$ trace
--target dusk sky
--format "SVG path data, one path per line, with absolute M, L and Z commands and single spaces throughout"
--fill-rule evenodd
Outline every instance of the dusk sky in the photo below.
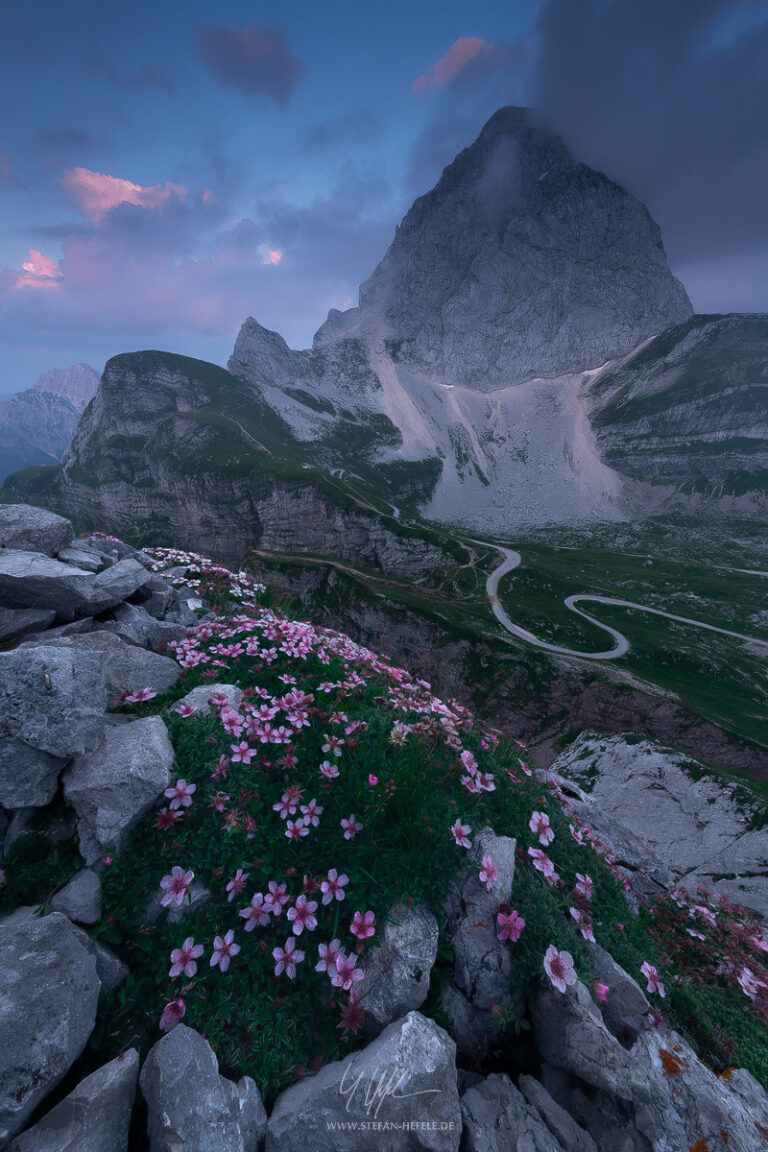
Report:
M 357 304 L 357 288 L 381 259 L 404 212 L 504 103 L 538 107 L 581 159 L 601 169 L 645 202 L 662 227 L 666 249 L 698 312 L 768 311 L 768 0 L 451 0 L 284 2 L 141 0 L 119 5 L 92 0 L 0 2 L 0 87 L 4 112 L 0 130 L 0 395 L 31 387 L 40 372 L 83 360 L 100 371 L 109 355 L 144 348 L 168 349 L 225 364 L 242 320 L 249 315 L 282 333 L 293 347 L 306 347 L 330 308 Z

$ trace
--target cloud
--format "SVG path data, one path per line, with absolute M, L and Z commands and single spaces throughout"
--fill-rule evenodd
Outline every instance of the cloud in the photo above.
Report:
M 243 29 L 220 26 L 206 26 L 200 29 L 198 41 L 202 56 L 211 73 L 222 85 L 237 88 L 249 94 L 269 96 L 280 108 L 287 105 L 303 70 L 303 63 L 289 50 L 283 30 L 276 27 L 265 28 L 255 23 Z
M 768 8 L 763 0 L 643 0 L 546 0 L 538 24 L 539 56 L 534 85 L 534 102 L 564 136 L 575 156 L 603 170 L 645 202 L 660 224 L 673 265 L 705 267 L 719 253 L 729 265 L 733 253 L 768 249 L 765 222 L 765 190 L 768 185 L 768 136 L 764 130 L 768 105 Z M 768 259 L 761 303 L 768 304 Z
M 95 222 L 99 222 L 111 211 L 121 204 L 129 204 L 156 211 L 173 198 L 186 199 L 188 193 L 186 188 L 169 182 L 148 187 L 143 187 L 128 180 L 79 167 L 66 170 L 58 181 L 77 208 Z
M 91 75 L 103 75 L 116 90 L 123 92 L 132 92 L 155 88 L 163 91 L 170 95 L 175 91 L 171 82 L 165 74 L 153 66 L 146 64 L 132 72 L 121 72 L 105 59 L 100 49 L 89 54 L 84 63 L 84 70 Z
M 28 192 L 30 190 L 15 176 L 13 162 L 10 156 L 5 152 L 0 149 L 0 188 L 17 188 Z
M 310 126 L 303 132 L 300 141 L 300 146 L 303 152 L 312 155 L 361 149 L 375 146 L 381 135 L 382 129 L 380 120 L 370 111 L 364 110 L 358 112 L 329 119 Z
M 29 260 L 22 263 L 22 269 L 10 285 L 12 291 L 24 289 L 60 290 L 62 283 L 63 277 L 60 267 L 52 260 L 44 255 L 38 249 L 30 249 Z
M 497 68 L 507 61 L 508 53 L 505 49 L 474 36 L 458 38 L 445 54 L 438 60 L 429 66 L 426 72 L 413 81 L 411 88 L 417 92 L 430 88 L 441 87 L 450 82 L 472 62 L 485 68 Z

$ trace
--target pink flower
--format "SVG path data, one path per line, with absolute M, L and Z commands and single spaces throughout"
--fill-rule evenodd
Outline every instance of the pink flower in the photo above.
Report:
M 170 875 L 164 876 L 159 883 L 165 894 L 161 900 L 161 906 L 165 907 L 174 904 L 181 906 L 186 896 L 195 874 L 192 870 L 185 873 L 181 867 L 174 866 Z
M 290 897 L 287 890 L 287 884 L 274 881 L 269 881 L 268 886 L 269 890 L 265 897 L 265 907 L 276 918 L 280 916 L 284 905 L 290 902 Z
M 554 830 L 551 828 L 549 818 L 546 813 L 534 811 L 529 822 L 529 827 L 532 832 L 537 835 L 540 843 L 546 847 L 553 841 L 555 837 Z
M 463 825 L 458 818 L 450 828 L 450 832 L 457 846 L 468 848 L 472 845 L 469 837 L 471 833 L 471 827 L 468 825 Z
M 188 937 L 183 943 L 182 948 L 173 950 L 170 957 L 172 964 L 169 974 L 170 978 L 175 978 L 181 974 L 191 978 L 196 974 L 197 968 L 196 960 L 204 954 L 204 947 L 200 945 L 195 945 L 193 937 Z
M 658 993 L 663 999 L 665 996 L 665 989 L 656 968 L 647 962 L 643 962 L 640 970 L 647 980 L 647 991 L 650 993 Z
M 339 777 L 339 768 L 326 759 L 320 766 L 320 772 L 325 778 L 330 780 Z
M 584 895 L 587 900 L 591 900 L 594 886 L 593 882 L 589 875 L 586 874 L 576 873 L 577 879 L 576 891 Z
M 353 813 L 346 819 L 342 818 L 340 822 L 341 826 L 344 830 L 344 840 L 351 840 L 363 829 L 364 825 L 356 820 Z
M 235 956 L 241 951 L 241 947 L 234 942 L 234 930 L 229 930 L 224 937 L 216 936 L 214 940 L 213 953 L 210 962 L 211 967 L 219 964 L 221 972 L 227 972 L 231 958 Z
M 312 798 L 307 805 L 301 805 L 301 811 L 305 818 L 306 823 L 315 827 L 319 826 L 319 817 L 323 814 L 324 808 L 318 805 L 316 799 Z
M 256 926 L 266 926 L 269 922 L 269 913 L 270 909 L 266 906 L 263 893 L 257 892 L 251 899 L 250 906 L 238 912 L 238 916 L 245 920 L 244 929 L 247 933 L 254 930 Z
M 768 987 L 765 983 L 757 979 L 748 967 L 743 967 L 737 979 L 737 982 L 747 996 L 754 1000 L 758 994 L 760 988 L 764 988 Z
M 290 937 L 286 942 L 284 948 L 274 948 L 272 954 L 276 962 L 274 972 L 275 976 L 280 976 L 284 971 L 290 980 L 296 977 L 296 965 L 305 959 L 305 952 L 296 949 L 296 937 Z
M 517 912 L 513 910 L 508 914 L 500 912 L 497 915 L 497 926 L 502 930 L 497 935 L 497 939 L 515 942 L 519 939 L 526 922 Z
M 129 694 L 124 694 L 123 701 L 130 703 L 136 703 L 149 701 L 157 695 L 156 691 L 149 687 L 145 687 L 137 690 Z
M 170 799 L 170 809 L 175 810 L 181 807 L 188 807 L 192 805 L 192 797 L 196 789 L 196 784 L 187 784 L 185 779 L 179 778 L 175 784 L 164 791 L 164 796 Z
M 363 971 L 356 968 L 357 959 L 357 955 L 349 956 L 339 955 L 336 961 L 336 973 L 331 976 L 331 982 L 334 986 L 339 987 L 346 991 L 350 990 L 355 982 L 363 979 L 364 975 Z
M 286 821 L 285 837 L 292 841 L 300 840 L 309 834 L 309 830 L 305 817 L 302 817 L 295 821 L 290 820 Z
M 211 800 L 211 804 L 214 809 L 220 813 L 224 813 L 226 809 L 226 806 L 230 799 L 230 796 L 219 790 Z
M 495 787 L 494 778 L 492 774 L 486 772 L 482 773 L 479 773 L 476 778 L 477 787 L 481 790 L 489 792 L 495 791 Z
M 323 906 L 331 903 L 334 898 L 339 902 L 345 898 L 344 886 L 348 885 L 349 879 L 345 873 L 339 876 L 336 869 L 330 869 L 327 876 L 321 883 L 320 888 L 323 894 L 322 900 Z
M 315 967 L 315 971 L 335 974 L 336 970 L 336 964 L 338 957 L 344 954 L 339 939 L 334 939 L 329 945 L 319 944 L 319 960 Z
M 305 927 L 310 931 L 314 930 L 317 925 L 317 920 L 314 914 L 318 906 L 316 901 L 307 901 L 306 896 L 302 894 L 298 898 L 294 907 L 288 908 L 287 917 L 293 924 L 293 933 L 298 936 L 302 933 Z
M 241 893 L 249 876 L 249 873 L 244 873 L 242 869 L 237 869 L 236 873 L 233 879 L 228 882 L 225 889 L 228 893 L 228 902 L 231 902 L 235 896 Z
M 487 890 L 490 892 L 498 876 L 498 872 L 490 854 L 485 854 L 482 859 L 482 867 L 479 873 L 479 878 L 481 882 L 485 883 Z
M 372 774 L 368 774 L 368 784 L 374 788 L 378 783 L 378 777 Z
M 345 742 L 343 739 L 334 735 L 325 734 L 323 738 L 322 751 L 327 754 L 329 753 L 337 757 L 342 756 L 342 748 Z
M 179 704 L 173 710 L 181 717 L 187 718 L 197 712 L 197 706 L 190 704 Z
M 160 1017 L 159 1026 L 160 1030 L 166 1032 L 170 1032 L 184 1017 L 186 1013 L 186 1007 L 183 999 L 178 999 L 167 1003 Z
M 567 986 L 576 984 L 577 979 L 571 954 L 565 951 L 559 952 L 554 945 L 550 945 L 544 957 L 544 968 L 552 983 L 561 993 L 565 993 Z
M 350 926 L 350 932 L 361 940 L 371 937 L 375 934 L 375 916 L 374 912 L 369 910 L 364 913 L 364 914 L 357 910 L 354 914 L 353 922 Z
M 258 750 L 250 747 L 245 740 L 236 745 L 231 745 L 231 750 L 232 754 L 231 759 L 233 763 L 239 763 L 250 764 L 251 760 L 258 754 Z
M 534 868 L 542 873 L 550 886 L 553 886 L 555 882 L 559 879 L 552 862 L 542 849 L 532 848 L 528 848 L 528 854 L 533 859 Z
M 609 986 L 598 981 L 592 981 L 591 988 L 595 999 L 601 1003 L 605 1002 L 610 989 Z
M 473 754 L 467 750 L 463 750 L 460 755 L 461 762 L 469 776 L 473 776 L 477 773 L 478 767 L 477 762 Z

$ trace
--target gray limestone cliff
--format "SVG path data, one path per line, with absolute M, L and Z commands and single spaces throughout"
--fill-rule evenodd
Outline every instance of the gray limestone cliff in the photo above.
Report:
M 87 364 L 79 363 L 67 368 L 43 373 L 31 389 L 0 399 L 0 482 L 11 472 L 33 465 L 49 465 L 61 460 L 68 448 L 82 414 L 91 398 L 95 395 L 99 380 L 98 374 Z

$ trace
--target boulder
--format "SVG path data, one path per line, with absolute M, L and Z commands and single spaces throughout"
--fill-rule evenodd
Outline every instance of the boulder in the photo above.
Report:
M 278 1097 L 268 1122 L 266 1152 L 358 1152 L 361 1147 L 375 1148 L 377 1152 L 458 1152 L 461 1133 L 461 1117 L 455 1069 L 455 1045 L 443 1029 L 417 1012 L 410 1012 L 406 1017 L 389 1025 L 372 1044 L 341 1061 L 325 1066 L 316 1075 L 294 1084 Z
M 95 961 L 80 941 L 68 919 L 56 912 L 39 919 L 31 918 L 0 930 L 0 1133 L 0 1146 L 21 1130 L 31 1113 L 62 1078 L 83 1050 L 95 1022 L 99 988 Z
M 163 693 L 175 684 L 181 674 L 181 668 L 173 659 L 140 648 L 107 631 L 99 630 L 87 634 L 62 637 L 50 642 L 50 647 L 60 649 L 72 654 L 73 659 L 91 659 L 98 665 L 105 680 L 107 705 L 113 708 L 124 692 L 131 692 L 144 687 L 151 687 L 158 693 Z M 25 644 L 22 649 L 27 652 L 33 645 Z
M 19 551 L 0 552 L 0 600 L 11 606 L 53 609 L 62 622 L 81 616 L 96 615 L 121 603 L 145 583 L 149 576 L 143 566 L 133 559 L 123 560 L 102 572 L 94 574 L 50 558 L 40 553 Z
M 111 631 L 130 643 L 143 647 L 154 649 L 185 636 L 186 630 L 182 625 L 167 621 L 158 620 L 142 607 L 124 602 L 114 611 L 114 619 L 101 626 L 107 630 Z
M 43 1117 L 39 1122 L 16 1138 L 10 1146 L 9 1152 L 126 1152 L 139 1067 L 139 1057 L 136 1049 L 130 1049 L 84 1079 L 66 1098 Z
M 362 1007 L 375 1024 L 382 1027 L 422 1005 L 429 991 L 430 973 L 436 957 L 439 931 L 436 919 L 427 908 L 397 904 L 390 909 L 383 928 L 380 947 L 365 951 L 361 966 L 364 976 L 357 986 L 358 996 Z
M 27 505 L 0 505 L 0 548 L 41 553 L 51 557 L 71 542 L 74 535 L 72 524 L 64 518 L 42 509 Z
M 54 609 L 17 609 L 0 607 L 0 644 L 33 632 L 46 629 L 53 623 L 56 615 Z
M 78 873 L 58 892 L 50 900 L 51 911 L 60 912 L 73 921 L 82 924 L 93 924 L 100 918 L 102 909 L 101 894 L 101 882 L 97 874 L 89 869 L 83 869 Z
M 98 1000 L 100 1007 L 105 1003 L 111 992 L 117 989 L 123 982 L 129 973 L 129 968 L 102 942 L 91 937 L 83 928 L 73 925 L 73 929 L 77 937 L 95 961 L 97 975 L 101 983 Z
M 214 683 L 200 686 L 189 692 L 173 706 L 189 705 L 195 707 L 199 712 L 204 714 L 213 711 L 210 702 L 213 697 L 225 697 L 230 708 L 237 711 L 243 698 L 243 692 L 238 686 L 224 683 Z
M 645 1028 L 645 1018 L 652 1007 L 639 985 L 613 958 L 609 953 L 598 944 L 587 942 L 590 961 L 590 973 L 592 980 L 601 982 L 609 987 L 605 1001 L 597 1004 L 604 1022 L 611 1032 L 626 1047 L 630 1047 Z
M 23 645 L 14 651 L 0 654 L 0 746 L 13 739 L 52 756 L 66 758 L 95 749 L 101 737 L 107 697 L 102 666 L 98 653 L 50 645 Z
M 592 1137 L 558 1104 L 540 1083 L 531 1076 L 522 1075 L 519 1080 L 519 1088 L 527 1101 L 538 1113 L 546 1126 L 559 1143 L 564 1152 L 600 1152 Z
M 140 1075 L 140 1087 L 147 1103 L 150 1152 L 256 1152 L 262 1146 L 267 1120 L 266 1113 L 256 1085 L 250 1077 L 243 1077 L 236 1085 L 219 1074 L 216 1056 L 207 1041 L 194 1030 L 179 1023 L 175 1028 L 155 1044 L 149 1053 Z
M 101 571 L 106 566 L 102 558 L 93 550 L 84 546 L 80 547 L 75 544 L 60 550 L 56 554 L 57 559 L 66 564 L 94 573 Z
M 11 737 L 0 742 L 0 805 L 11 810 L 43 807 L 52 801 L 57 791 L 59 774 L 68 762 L 66 758 L 54 756 L 49 753 L 32 747 L 19 739 Z
M 129 832 L 170 784 L 174 753 L 165 724 L 160 717 L 152 716 L 115 727 L 105 726 L 103 742 L 97 750 L 77 757 L 64 775 L 64 795 L 80 817 L 81 852 L 89 865 L 105 850 L 120 851 Z
M 493 1074 L 480 1084 L 467 1089 L 461 1100 L 461 1110 L 463 1125 L 462 1152 L 567 1152 L 552 1134 L 543 1122 L 536 1108 L 531 1106 L 505 1074 Z

